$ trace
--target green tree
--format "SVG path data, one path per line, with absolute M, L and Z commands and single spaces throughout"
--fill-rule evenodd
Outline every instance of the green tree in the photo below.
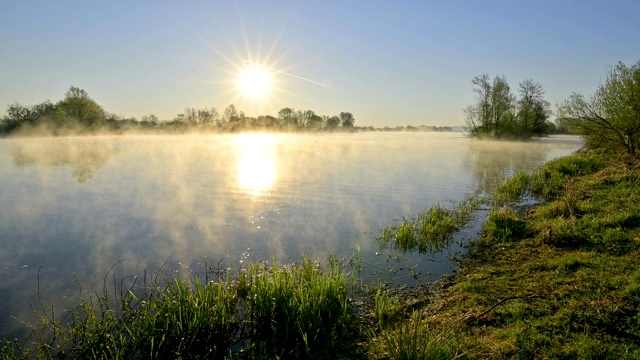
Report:
M 194 108 L 186 108 L 183 115 L 184 115 L 184 120 L 187 124 L 194 125 L 198 123 L 198 112 L 199 111 Z
M 501 137 L 508 134 L 508 131 L 505 131 L 508 127 L 509 122 L 513 121 L 514 115 L 513 111 L 515 99 L 511 92 L 510 87 L 505 77 L 496 76 L 493 82 L 491 96 L 491 108 L 492 122 L 494 135 L 497 137 Z
M 331 116 L 333 117 L 329 117 L 326 122 L 326 127 L 330 129 L 334 129 L 338 127 L 339 126 L 341 122 L 340 118 L 336 116 Z
M 91 98 L 85 90 L 72 86 L 66 93 L 64 99 L 56 104 L 56 108 L 66 117 L 77 121 L 81 124 L 87 126 L 94 126 L 105 120 L 106 114 L 105 110 Z
M 323 124 L 323 118 L 320 116 L 312 112 L 312 113 L 307 120 L 306 128 L 313 130 L 318 130 L 322 128 Z
M 273 116 L 269 115 L 264 115 L 266 116 L 262 116 L 262 123 L 265 127 L 270 128 L 274 128 L 279 126 L 280 124 L 279 119 Z
M 230 123 L 234 123 L 240 121 L 240 115 L 237 110 L 233 104 L 230 104 L 224 111 L 223 117 L 225 122 Z
M 466 108 L 465 111 L 466 122 L 470 131 L 473 136 L 479 136 L 493 133 L 493 127 L 491 111 L 492 107 L 491 101 L 492 85 L 488 74 L 484 73 L 481 75 L 477 76 L 471 81 L 474 86 L 473 91 L 476 99 L 476 103 Z
M 141 117 L 140 126 L 145 127 L 151 127 L 156 126 L 160 124 L 160 122 L 157 116 L 153 114 L 148 114 L 150 115 L 144 115 Z
M 549 131 L 548 119 L 551 113 L 550 109 L 550 105 L 544 98 L 544 90 L 541 84 L 535 82 L 530 78 L 519 83 L 519 88 L 520 96 L 517 103 L 518 106 L 516 135 L 520 137 L 541 136 L 547 135 Z
M 301 110 L 296 113 L 298 123 L 298 127 L 303 128 L 312 129 L 316 129 L 316 130 L 320 128 L 322 124 L 322 119 L 311 110 L 300 111 Z
M 518 100 L 512 93 L 509 84 L 504 76 L 495 76 L 492 81 L 487 73 L 475 77 L 472 81 L 476 102 L 464 110 L 467 125 L 472 136 L 480 137 L 509 138 L 527 138 L 548 135 L 549 127 L 548 119 L 550 115 L 549 104 L 544 98 L 544 90 L 540 84 L 530 79 L 525 80 L 519 83 L 519 96 Z
M 606 81 L 600 85 L 593 96 L 588 100 L 581 95 L 574 93 L 557 107 L 557 115 L 561 123 L 567 125 L 569 129 L 583 136 L 589 147 L 604 147 L 616 150 L 622 150 L 632 156 L 638 156 L 638 150 L 640 142 L 640 61 L 629 67 L 621 62 L 608 70 Z
M 289 107 L 281 109 L 278 113 L 278 117 L 283 125 L 291 127 L 292 126 L 297 127 L 297 118 L 295 110 Z
M 201 123 L 206 124 L 215 125 L 219 122 L 220 116 L 219 112 L 218 111 L 215 107 L 213 107 L 209 109 L 203 109 L 198 111 L 198 116 Z
M 352 113 L 348 112 L 341 112 L 339 115 L 342 125 L 343 128 L 353 128 L 355 123 L 355 119 Z
M 24 106 L 16 102 L 7 106 L 6 115 L 3 117 L 1 122 L 5 131 L 12 131 L 25 124 L 34 125 L 39 122 L 52 117 L 55 115 L 55 107 L 50 101 L 45 101 L 45 102 L 31 106 Z

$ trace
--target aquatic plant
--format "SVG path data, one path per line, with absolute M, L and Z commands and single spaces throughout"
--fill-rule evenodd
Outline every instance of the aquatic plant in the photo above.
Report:
M 509 179 L 498 185 L 493 195 L 493 200 L 494 206 L 499 206 L 503 204 L 511 204 L 516 203 L 524 198 L 527 194 L 530 188 L 531 179 L 530 176 L 525 173 L 518 173 Z
M 411 218 L 403 220 L 401 223 L 388 226 L 379 230 L 376 238 L 380 247 L 392 246 L 393 248 L 402 252 L 413 251 L 417 251 L 420 253 L 433 253 L 439 251 L 449 245 L 453 234 L 470 221 L 473 217 L 474 211 L 478 209 L 479 203 L 475 198 L 471 198 L 463 201 L 451 209 L 446 208 L 438 204 L 428 209 L 421 211 L 415 216 Z

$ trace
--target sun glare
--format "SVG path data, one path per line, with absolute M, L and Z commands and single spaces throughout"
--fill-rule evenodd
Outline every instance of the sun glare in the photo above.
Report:
M 235 143 L 238 152 L 237 173 L 237 180 L 240 187 L 249 193 L 254 195 L 258 195 L 272 187 L 277 177 L 277 168 L 275 150 L 276 139 L 273 135 L 267 134 L 241 134 L 236 137 Z
M 245 94 L 252 97 L 262 97 L 268 94 L 271 87 L 271 77 L 269 73 L 266 69 L 259 67 L 252 67 L 243 69 L 239 77 L 238 84 L 241 91 Z

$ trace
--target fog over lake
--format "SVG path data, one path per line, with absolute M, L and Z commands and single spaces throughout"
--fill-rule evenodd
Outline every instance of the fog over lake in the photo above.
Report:
M 580 138 L 556 136 L 529 143 L 483 142 L 466 138 L 463 133 L 356 133 L 311 135 L 273 134 L 7 139 L 0 141 L 0 267 L 0 299 L 4 305 L 0 312 L 0 334 L 11 334 L 18 322 L 9 316 L 27 317 L 31 304 L 37 305 L 38 275 L 41 296 L 49 305 L 64 306 L 78 294 L 78 282 L 85 292 L 101 288 L 105 276 L 116 262 L 110 276 L 122 277 L 160 270 L 187 274 L 203 270 L 205 262 L 233 267 L 249 261 L 299 261 L 303 254 L 318 260 L 333 254 L 347 258 L 359 248 L 371 274 L 382 268 L 410 269 L 421 281 L 433 280 L 455 268 L 447 258 L 461 248 L 456 244 L 442 255 L 407 255 L 404 262 L 392 265 L 387 254 L 379 252 L 374 238 L 377 229 L 436 204 L 451 205 L 471 195 L 483 195 L 500 181 L 518 171 L 529 171 L 547 160 L 571 153 L 582 146 Z M 459 235 L 462 242 L 477 234 L 477 227 Z

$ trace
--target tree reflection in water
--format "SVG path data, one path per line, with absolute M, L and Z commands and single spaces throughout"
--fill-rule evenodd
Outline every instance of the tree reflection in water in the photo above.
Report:
M 465 166 L 469 172 L 473 175 L 475 195 L 482 196 L 491 195 L 498 185 L 508 178 L 520 172 L 530 172 L 547 159 L 553 146 L 545 143 L 527 142 L 518 142 L 474 140 L 468 142 L 468 150 L 465 155 Z
M 11 154 L 15 167 L 24 168 L 41 164 L 41 165 L 58 167 L 70 167 L 72 175 L 79 183 L 85 183 L 93 179 L 96 173 L 117 150 L 115 147 L 102 144 L 75 141 L 53 140 L 39 140 L 33 142 L 16 144 L 11 150 Z

